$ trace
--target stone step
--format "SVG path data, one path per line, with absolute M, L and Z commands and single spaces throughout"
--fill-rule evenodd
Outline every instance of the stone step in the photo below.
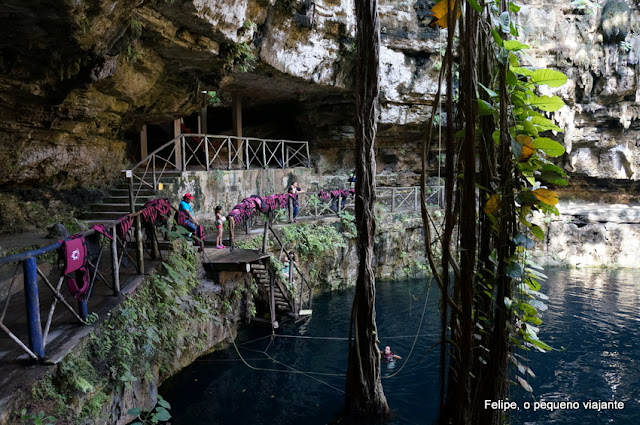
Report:
M 88 212 L 81 215 L 80 219 L 86 222 L 91 221 L 99 221 L 103 222 L 107 221 L 113 221 L 118 219 L 124 215 L 128 214 L 129 211 L 122 212 L 122 211 L 99 211 L 94 212 Z
M 119 188 L 118 187 L 114 188 L 109 191 L 110 196 L 129 196 L 129 190 L 128 185 L 127 187 Z M 134 191 L 134 196 L 141 197 L 156 197 L 156 192 L 150 188 L 148 189 L 142 189 L 138 191 Z
M 91 204 L 90 207 L 91 213 L 96 212 L 103 212 L 107 211 L 118 212 L 123 212 L 124 215 L 130 212 L 130 203 L 104 203 L 102 204 Z M 141 209 L 144 205 L 144 203 L 136 203 L 135 206 L 136 210 Z

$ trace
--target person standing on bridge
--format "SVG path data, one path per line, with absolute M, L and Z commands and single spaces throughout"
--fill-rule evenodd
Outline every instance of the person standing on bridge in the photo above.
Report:
M 190 232 L 190 236 L 195 233 L 199 224 L 194 215 L 193 210 L 191 203 L 195 198 L 191 193 L 185 193 L 182 200 L 179 205 L 179 212 L 185 213 L 185 221 L 183 226 Z
M 288 194 L 293 194 L 293 200 L 290 200 L 290 202 L 293 202 L 293 207 L 292 222 L 297 223 L 296 219 L 299 211 L 298 193 L 304 193 L 305 191 L 298 187 L 298 182 L 294 180 L 291 184 L 288 190 Z

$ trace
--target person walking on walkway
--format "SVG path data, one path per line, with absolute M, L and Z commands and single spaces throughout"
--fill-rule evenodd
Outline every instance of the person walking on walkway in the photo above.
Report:
M 298 195 L 300 193 L 304 193 L 305 191 L 298 187 L 298 182 L 294 180 L 291 184 L 288 190 L 288 194 L 293 194 L 293 200 L 289 202 L 293 202 L 293 207 L 292 222 L 297 223 L 296 219 L 299 212 L 299 208 Z
M 186 216 L 185 219 L 184 226 L 191 234 L 195 233 L 199 224 L 194 215 L 193 210 L 191 203 L 195 198 L 191 193 L 185 193 L 182 200 L 179 205 L 179 212 L 183 212 Z

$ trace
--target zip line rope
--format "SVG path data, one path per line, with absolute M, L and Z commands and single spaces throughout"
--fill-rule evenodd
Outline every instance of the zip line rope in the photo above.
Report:
M 403 363 L 399 370 L 393 374 L 382 377 L 382 378 L 386 379 L 394 377 L 400 373 L 405 367 L 413 352 L 417 342 L 418 338 L 420 335 L 421 328 L 423 323 L 425 314 L 430 292 L 431 287 L 432 279 L 429 279 L 429 283 L 428 285 L 427 292 L 423 306 L 423 309 L 416 334 L 413 341 L 410 351 L 406 359 Z

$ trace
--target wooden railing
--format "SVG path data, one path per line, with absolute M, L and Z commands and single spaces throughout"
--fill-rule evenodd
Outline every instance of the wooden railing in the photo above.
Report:
M 90 277 L 87 297 L 78 298 L 78 312 L 73 308 L 63 294 L 62 288 L 65 278 L 62 270 L 46 274 L 42 266 L 46 261 L 43 256 L 53 253 L 61 247 L 62 241 L 37 249 L 0 258 L 0 265 L 15 265 L 14 273 L 3 303 L 0 315 L 0 329 L 26 353 L 35 360 L 43 359 L 57 304 L 62 303 L 80 323 L 86 324 L 88 316 L 88 300 L 97 282 L 103 282 L 115 296 L 120 295 L 120 284 L 121 272 L 133 275 L 142 275 L 145 271 L 145 257 L 155 259 L 161 257 L 155 231 L 145 232 L 147 237 L 143 237 L 143 225 L 141 211 L 123 216 L 132 218 L 133 224 L 126 232 L 120 226 L 121 231 L 117 230 L 120 220 L 103 225 L 111 239 L 108 244 L 104 244 L 105 238 L 96 242 L 99 249 L 98 253 L 89 254 L 86 266 Z M 28 339 L 28 345 L 8 328 L 16 325 L 7 323 L 7 314 L 9 307 L 18 308 L 18 304 L 12 304 L 15 283 L 19 280 L 19 269 L 22 269 L 26 309 L 25 313 Z M 43 330 L 40 312 L 41 297 L 39 291 L 42 286 L 52 291 L 52 301 Z M 76 235 L 86 238 L 99 237 L 96 230 L 91 229 Z M 109 255 L 109 264 L 100 264 Z M 103 255 L 103 251 L 109 251 L 108 255 Z
M 286 296 L 289 303 L 292 307 L 293 316 L 297 319 L 300 315 L 300 311 L 308 311 L 310 313 L 312 306 L 313 292 L 313 288 L 298 267 L 295 261 L 291 256 L 281 240 L 269 222 L 267 220 L 264 224 L 263 243 L 262 252 L 267 253 L 269 231 L 271 233 L 280 248 L 280 253 L 284 253 L 289 263 L 289 273 L 287 277 L 289 286 L 293 287 L 296 280 L 300 280 L 297 292 L 298 299 L 292 299 L 280 285 L 281 292 Z M 277 272 L 272 278 L 272 290 L 271 294 L 273 294 L 273 289 L 274 279 L 279 281 L 282 279 Z
M 209 171 L 213 169 L 242 170 L 247 170 L 251 168 L 288 168 L 311 167 L 308 142 L 304 141 L 275 140 L 244 137 L 198 134 L 189 133 L 180 135 L 159 147 L 128 170 L 124 170 L 130 183 L 130 202 L 134 206 L 142 190 L 147 189 L 157 190 L 162 178 L 172 171 Z

